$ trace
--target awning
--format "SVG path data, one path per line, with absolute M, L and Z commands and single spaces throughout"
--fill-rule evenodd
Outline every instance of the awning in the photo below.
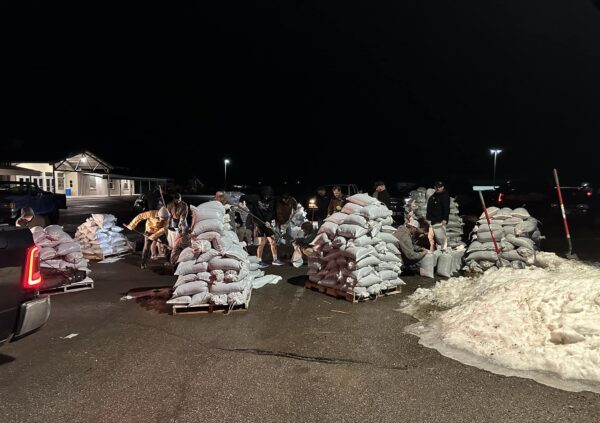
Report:
M 52 163 L 56 171 L 75 171 L 98 172 L 102 172 L 109 173 L 114 167 L 88 151 L 85 151 L 66 158 L 56 163 Z
M 6 165 L 2 165 L 4 166 L 0 166 L 0 175 L 5 176 L 15 176 L 19 175 L 26 176 L 40 176 L 43 174 L 38 171 L 27 169 L 16 166 Z

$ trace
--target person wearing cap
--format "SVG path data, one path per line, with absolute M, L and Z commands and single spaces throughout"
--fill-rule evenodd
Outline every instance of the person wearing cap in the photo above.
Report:
M 446 224 L 448 223 L 450 210 L 450 197 L 447 191 L 445 190 L 444 185 L 441 181 L 437 181 L 434 185 L 435 191 L 429 198 L 427 202 L 426 217 L 430 223 L 431 227 L 435 234 L 436 243 L 441 245 L 444 250 L 446 246 Z
M 142 253 L 141 268 L 144 269 L 151 253 L 154 260 L 157 256 L 156 251 L 159 243 L 166 244 L 166 237 L 170 215 L 166 207 L 162 207 L 158 210 L 153 210 L 139 214 L 127 225 L 124 226 L 133 231 L 142 221 L 145 221 L 144 245 Z
M 384 182 L 382 181 L 378 181 L 374 183 L 374 188 L 375 190 L 373 196 L 375 198 L 385 205 L 386 207 L 390 208 L 391 202 L 391 198 L 388 191 L 387 190 Z
M 399 227 L 393 235 L 400 241 L 398 246 L 402 254 L 402 257 L 405 264 L 414 264 L 419 262 L 428 253 L 428 249 L 416 246 L 413 240 L 419 229 L 419 225 L 418 221 L 414 219 L 410 219 L 406 224 Z
M 17 227 L 28 228 L 30 229 L 34 227 L 39 226 L 43 227 L 46 226 L 46 221 L 44 217 L 36 215 L 31 207 L 26 207 L 21 209 L 21 216 L 17 219 L 16 224 Z

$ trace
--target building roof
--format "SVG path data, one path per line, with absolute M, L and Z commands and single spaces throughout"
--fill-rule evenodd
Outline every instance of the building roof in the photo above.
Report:
M 0 175 L 6 176 L 11 175 L 36 176 L 40 176 L 41 172 L 33 170 L 22 168 L 17 166 L 9 165 L 0 165 Z
M 115 168 L 89 151 L 84 151 L 73 155 L 70 155 L 66 158 L 57 162 L 51 163 L 57 171 L 77 171 L 100 172 L 108 173 Z

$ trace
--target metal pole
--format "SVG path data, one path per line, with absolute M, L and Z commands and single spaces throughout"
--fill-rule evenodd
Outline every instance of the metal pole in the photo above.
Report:
M 497 151 L 494 151 L 494 164 L 493 179 L 493 183 L 494 191 L 496 188 L 496 174 L 497 156 Z
M 227 183 L 227 166 L 228 162 L 226 160 L 224 163 L 224 191 L 226 191 Z

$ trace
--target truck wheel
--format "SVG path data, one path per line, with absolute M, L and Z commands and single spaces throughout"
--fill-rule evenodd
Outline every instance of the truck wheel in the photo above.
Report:
M 46 218 L 49 222 L 51 224 L 57 224 L 59 220 L 59 210 L 55 210 L 47 215 Z

